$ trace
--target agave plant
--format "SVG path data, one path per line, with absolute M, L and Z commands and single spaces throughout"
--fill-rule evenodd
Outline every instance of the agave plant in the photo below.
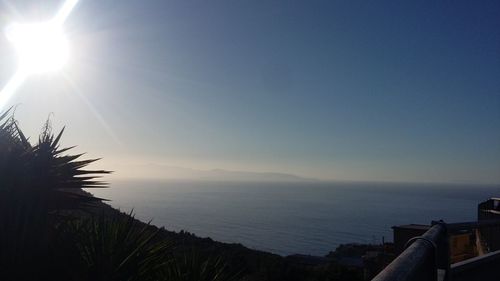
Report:
M 32 145 L 19 127 L 17 122 L 14 118 L 10 109 L 0 115 L 0 250 L 0 272 L 18 272 L 17 280 L 21 280 L 25 277 L 36 276 L 46 269 L 50 257 L 48 256 L 53 228 L 54 215 L 58 210 L 80 208 L 100 200 L 82 192 L 81 188 L 107 187 L 106 183 L 96 180 L 99 176 L 109 172 L 101 170 L 84 170 L 86 166 L 98 159 L 78 160 L 82 155 L 65 155 L 70 148 L 60 148 L 60 141 L 64 128 L 57 136 L 52 133 L 50 122 L 46 122 L 42 132 L 36 144 Z M 25 269 L 19 272 L 19 267 Z
M 106 187 L 107 184 L 97 180 L 102 175 L 110 172 L 103 170 L 84 170 L 84 167 L 100 159 L 78 160 L 83 154 L 69 155 L 64 154 L 74 147 L 60 148 L 60 141 L 64 128 L 56 135 L 52 133 L 49 119 L 46 123 L 36 145 L 32 145 L 19 128 L 16 121 L 13 117 L 7 118 L 8 111 L 0 116 L 0 120 L 7 119 L 0 126 L 0 188 L 2 192 L 8 192 L 9 196 L 20 195 L 25 201 L 28 196 L 44 203 L 48 211 L 62 209 L 75 208 L 96 200 L 95 198 L 79 192 L 83 188 L 95 188 Z

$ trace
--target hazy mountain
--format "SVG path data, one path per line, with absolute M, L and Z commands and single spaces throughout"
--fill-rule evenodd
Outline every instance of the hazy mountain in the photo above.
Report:
M 271 181 L 275 182 L 284 181 L 311 181 L 315 179 L 306 178 L 291 174 L 282 173 L 264 172 L 238 171 L 227 170 L 221 169 L 203 170 L 156 164 L 146 164 L 144 165 L 120 165 L 116 167 L 115 176 L 119 178 L 142 178 L 159 179 L 200 180 L 223 181 Z

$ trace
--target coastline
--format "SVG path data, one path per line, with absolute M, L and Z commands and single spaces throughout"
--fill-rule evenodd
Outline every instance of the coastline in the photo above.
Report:
M 190 255 L 195 254 L 205 258 L 217 257 L 225 261 L 226 270 L 239 274 L 239 280 L 254 281 L 271 281 L 327 280 L 327 276 L 334 276 L 335 280 L 363 280 L 364 268 L 352 262 L 353 258 L 339 258 L 348 247 L 348 253 L 352 252 L 352 247 L 362 249 L 362 252 L 379 246 L 372 245 L 356 244 L 342 245 L 338 248 L 341 252 L 333 251 L 324 256 L 319 256 L 296 254 L 284 256 L 264 251 L 251 249 L 240 243 L 230 243 L 220 242 L 208 237 L 204 238 L 199 237 L 194 233 L 183 231 L 176 232 L 133 218 L 141 226 L 147 225 L 153 231 L 158 231 L 158 239 L 165 239 L 173 243 L 172 251 L 174 256 Z M 94 214 L 105 213 L 109 215 L 119 215 L 125 217 L 131 215 L 100 201 L 90 212 Z

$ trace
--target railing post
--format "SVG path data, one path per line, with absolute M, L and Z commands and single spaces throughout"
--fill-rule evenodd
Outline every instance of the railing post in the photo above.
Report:
M 432 227 L 422 236 L 413 238 L 408 247 L 389 265 L 372 280 L 375 281 L 436 281 L 438 274 L 438 244 L 435 242 L 442 241 L 446 235 L 445 227 L 441 224 L 437 224 Z
M 451 281 L 451 269 L 450 271 L 451 263 L 451 256 L 450 237 L 447 225 L 444 221 L 440 220 L 441 221 L 432 221 L 431 225 L 441 225 L 443 233 L 439 236 L 437 241 L 435 241 L 437 246 L 436 259 L 437 268 L 445 271 L 444 276 L 444 281 Z

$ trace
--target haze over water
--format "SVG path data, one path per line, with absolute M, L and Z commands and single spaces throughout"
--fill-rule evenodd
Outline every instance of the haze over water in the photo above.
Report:
M 152 220 L 153 224 L 177 231 L 184 230 L 194 233 L 201 237 L 208 237 L 224 242 L 240 243 L 251 248 L 285 255 L 297 253 L 319 255 L 324 255 L 343 243 L 380 243 L 383 237 L 388 241 L 392 241 L 392 226 L 400 224 L 418 223 L 427 224 L 434 220 L 442 219 L 448 222 L 473 221 L 477 216 L 477 203 L 500 194 L 500 186 L 472 185 L 415 184 L 377 183 L 306 182 L 286 183 L 240 182 L 164 181 L 116 181 L 110 189 L 91 190 L 96 196 L 111 199 L 111 205 L 120 208 L 124 211 L 134 210 L 136 217 L 142 220 Z

